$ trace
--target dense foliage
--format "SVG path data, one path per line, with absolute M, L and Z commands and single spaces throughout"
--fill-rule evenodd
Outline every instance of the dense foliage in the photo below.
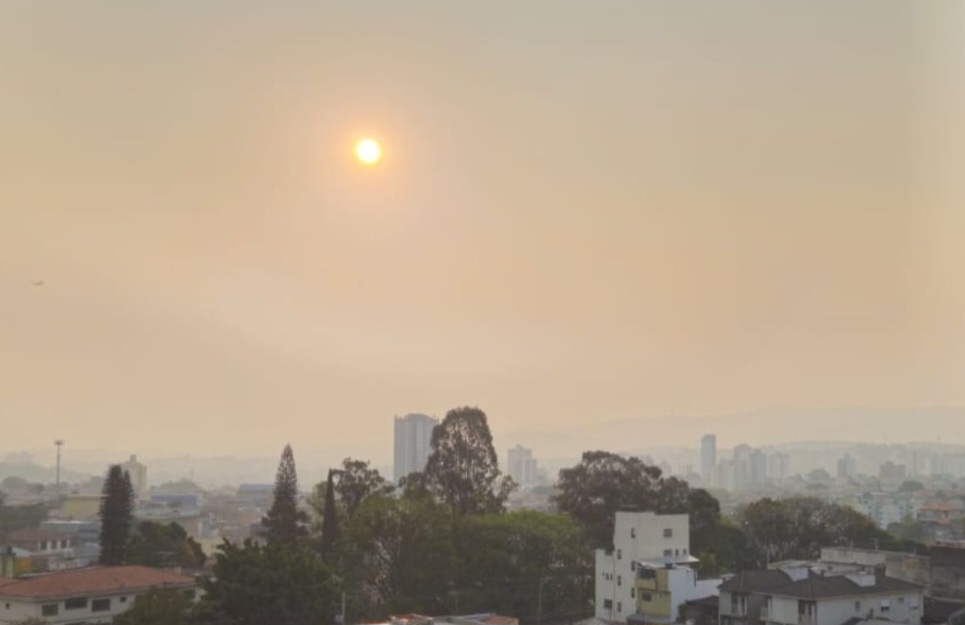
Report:
M 191 568 L 203 566 L 206 558 L 199 544 L 189 537 L 185 529 L 176 522 L 165 524 L 148 521 L 141 521 L 128 542 L 126 563 L 155 567 L 177 566 Z
M 134 493 L 129 474 L 118 465 L 113 465 L 109 469 L 103 488 L 103 498 L 100 505 L 99 516 L 101 524 L 100 535 L 100 565 L 120 565 L 125 563 L 126 559 L 128 541 L 133 522 Z
M 440 425 L 433 430 L 431 441 L 432 451 L 427 463 L 425 473 L 425 484 L 434 495 L 459 515 L 488 513 L 501 511 L 513 487 L 512 481 L 507 478 L 500 480 L 500 472 L 486 414 L 478 408 L 464 407 L 450 410 Z

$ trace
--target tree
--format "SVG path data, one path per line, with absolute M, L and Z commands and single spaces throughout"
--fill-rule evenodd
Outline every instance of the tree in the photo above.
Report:
M 431 613 L 441 611 L 440 599 L 450 587 L 455 571 L 456 558 L 452 538 L 452 516 L 448 507 L 428 499 L 371 498 L 365 501 L 346 524 L 342 544 L 350 604 L 349 611 L 365 621 L 382 618 L 387 615 L 412 612 Z
M 199 544 L 189 537 L 185 529 L 176 522 L 165 524 L 148 521 L 139 523 L 128 544 L 126 563 L 153 567 L 178 566 L 193 568 L 203 566 L 206 558 Z
M 877 526 L 870 518 L 848 507 L 809 497 L 795 497 L 783 500 L 763 499 L 749 504 L 738 511 L 737 518 L 746 535 L 750 547 L 755 553 L 756 563 L 762 567 L 769 561 L 789 559 L 811 559 L 819 556 L 821 546 L 830 546 L 855 544 L 864 546 L 877 543 L 884 548 L 892 538 Z
M 308 550 L 297 548 L 289 544 L 270 544 L 263 546 L 248 541 L 241 546 L 226 542 L 219 546 L 212 578 L 203 581 L 205 592 L 201 606 L 209 619 L 233 625 L 263 625 L 269 623 L 280 625 L 301 625 L 332 622 L 336 610 L 338 587 L 332 571 Z
M 263 521 L 266 531 L 266 536 L 269 543 L 282 544 L 294 544 L 298 538 L 307 535 L 306 525 L 308 521 L 307 513 L 298 509 L 298 499 L 297 476 L 292 449 L 290 445 L 286 445 L 282 454 L 277 472 L 272 505 Z
M 558 491 L 554 501 L 558 509 L 574 518 L 585 530 L 591 548 L 612 549 L 613 533 L 615 513 L 623 507 L 629 507 L 657 511 L 661 506 L 673 501 L 673 497 L 664 497 L 660 503 L 661 470 L 657 467 L 648 465 L 638 458 L 626 457 L 603 451 L 588 451 L 583 453 L 581 462 L 574 467 L 561 470 L 559 474 Z
M 336 551 L 338 528 L 338 514 L 335 496 L 335 487 L 333 481 L 334 470 L 329 470 L 325 493 L 322 525 L 321 552 L 322 559 L 327 562 L 331 561 L 334 556 Z
M 593 564 L 585 547 L 582 528 L 567 515 L 542 513 L 530 509 L 506 513 L 464 517 L 457 522 L 455 541 L 458 559 L 456 590 L 458 594 L 458 609 L 464 612 L 493 611 L 514 615 L 524 622 L 536 622 L 539 609 L 544 620 L 553 620 L 554 615 L 574 621 L 584 613 L 592 594 Z M 455 601 L 450 609 L 456 611 Z
M 390 496 L 396 488 L 382 476 L 378 470 L 370 468 L 370 462 L 348 458 L 343 461 L 341 469 L 337 471 L 338 479 L 335 485 L 335 492 L 345 507 L 349 516 L 353 515 L 358 508 L 367 498 L 375 496 Z
M 192 615 L 194 605 L 192 600 L 182 591 L 170 589 L 151 589 L 146 593 L 137 597 L 132 607 L 126 611 L 114 617 L 112 621 L 113 625 L 188 625 L 193 622 Z
M 101 524 L 100 535 L 100 565 L 120 565 L 125 563 L 128 539 L 133 520 L 134 493 L 129 474 L 118 465 L 112 465 L 109 470 L 103 488 L 103 495 L 100 506 L 99 515 Z
M 475 514 L 501 511 L 508 496 L 513 488 L 512 480 L 500 480 L 498 462 L 485 412 L 477 408 L 463 407 L 449 411 L 441 424 L 434 429 L 431 439 L 432 450 L 426 466 L 425 475 L 427 485 L 432 492 L 458 515 Z

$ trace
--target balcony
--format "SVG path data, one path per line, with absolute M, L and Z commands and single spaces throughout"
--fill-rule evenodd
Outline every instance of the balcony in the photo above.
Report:
M 730 616 L 735 617 L 745 617 L 748 615 L 747 606 L 746 604 L 731 604 Z
M 817 620 L 815 614 L 799 614 L 798 625 L 817 625 Z

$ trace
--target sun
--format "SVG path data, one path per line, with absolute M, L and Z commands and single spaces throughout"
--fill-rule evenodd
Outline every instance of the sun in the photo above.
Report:
M 382 150 L 380 144 L 375 140 L 368 137 L 357 142 L 355 146 L 355 154 L 357 159 L 362 163 L 368 165 L 373 165 L 377 163 L 381 160 Z

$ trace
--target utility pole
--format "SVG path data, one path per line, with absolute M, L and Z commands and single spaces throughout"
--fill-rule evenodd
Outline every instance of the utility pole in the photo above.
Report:
M 544 577 L 539 580 L 538 591 L 538 595 L 537 616 L 536 625 L 542 625 L 542 609 L 543 605 L 542 601 L 543 595 L 543 588 L 546 582 L 550 581 L 552 578 L 548 577 Z
M 65 441 L 62 439 L 58 439 L 54 441 L 57 448 L 56 465 L 56 482 L 55 491 L 58 498 L 59 498 L 61 490 L 60 484 L 61 480 L 61 450 Z

